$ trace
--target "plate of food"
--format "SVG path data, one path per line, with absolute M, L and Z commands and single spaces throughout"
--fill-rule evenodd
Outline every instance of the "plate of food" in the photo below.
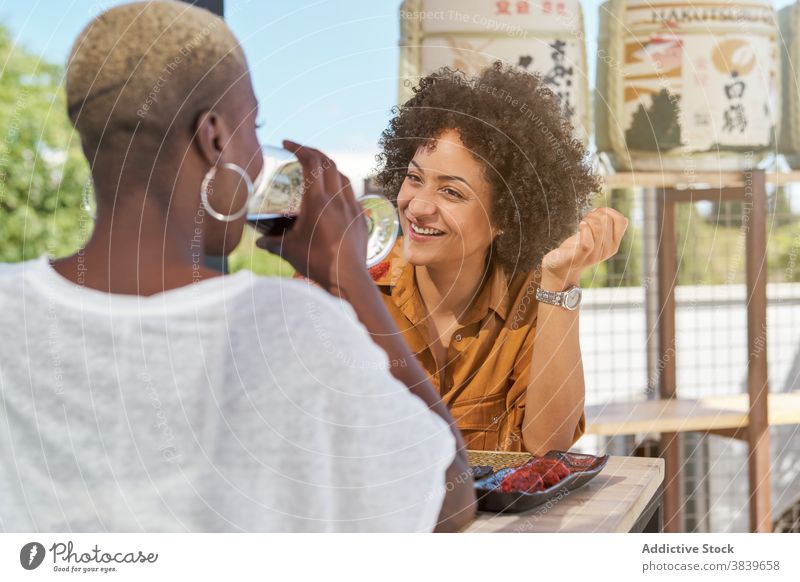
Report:
M 503 468 L 488 474 L 483 466 L 478 474 L 486 475 L 475 481 L 479 511 L 514 513 L 531 509 L 567 492 L 575 490 L 587 483 L 603 470 L 608 460 L 608 454 L 600 457 L 591 455 L 558 451 L 551 451 L 542 457 L 533 457 L 517 466 Z

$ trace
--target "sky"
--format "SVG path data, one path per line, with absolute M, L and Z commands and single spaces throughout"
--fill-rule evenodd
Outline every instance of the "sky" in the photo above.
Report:
M 364 165 L 371 162 L 381 131 L 385 128 L 397 99 L 399 20 L 400 0 L 225 0 L 226 20 L 241 42 L 249 61 L 264 126 L 260 131 L 261 142 L 275 144 L 285 137 L 322 149 L 334 156 L 339 166 L 356 180 L 368 170 Z M 103 10 L 123 2 L 119 0 L 0 0 L 0 23 L 7 27 L 20 45 L 50 61 L 65 63 L 73 40 L 90 19 Z M 582 0 L 588 46 L 590 87 L 594 86 L 594 55 L 597 39 L 599 0 Z M 775 0 L 776 9 L 789 4 L 791 0 Z

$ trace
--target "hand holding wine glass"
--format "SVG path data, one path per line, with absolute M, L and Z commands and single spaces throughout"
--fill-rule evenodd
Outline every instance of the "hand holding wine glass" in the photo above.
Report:
M 285 140 L 283 146 L 296 156 L 303 169 L 303 190 L 301 206 L 293 225 L 281 235 L 261 237 L 256 243 L 259 247 L 284 257 L 301 275 L 313 280 L 331 292 L 336 293 L 341 286 L 341 279 L 367 269 L 367 226 L 363 216 L 362 206 L 357 203 L 349 179 L 339 172 L 334 162 L 320 151 Z

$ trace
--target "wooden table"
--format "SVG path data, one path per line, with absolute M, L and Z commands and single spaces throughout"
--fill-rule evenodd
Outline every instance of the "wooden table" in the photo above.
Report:
M 749 423 L 749 405 L 747 393 L 738 395 L 714 396 L 697 399 L 683 399 L 679 398 L 648 400 L 636 402 L 620 402 L 586 407 L 586 435 L 611 436 L 673 432 L 707 432 L 716 433 L 728 430 L 726 437 L 747 428 Z M 800 424 L 800 392 L 770 393 L 768 397 L 768 425 Z
M 622 532 L 660 531 L 661 495 L 664 477 L 664 460 L 657 458 L 623 457 L 612 456 L 603 471 L 587 484 L 563 497 L 523 513 L 509 514 L 478 513 L 478 517 L 466 531 L 470 533 L 517 532 Z

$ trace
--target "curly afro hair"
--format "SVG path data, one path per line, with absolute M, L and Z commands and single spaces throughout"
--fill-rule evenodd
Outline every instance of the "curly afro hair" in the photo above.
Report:
M 575 138 L 572 124 L 563 111 L 559 99 L 547 86 L 541 77 L 496 62 L 474 78 L 446 67 L 421 79 L 413 97 L 400 107 L 393 110 L 395 116 L 381 136 L 377 182 L 391 199 L 396 200 L 410 161 L 420 147 L 435 147 L 435 139 L 446 130 L 456 130 L 464 144 L 485 167 L 485 175 L 492 188 L 492 224 L 503 232 L 494 239 L 492 253 L 507 272 L 527 272 L 539 266 L 544 255 L 574 233 L 592 194 L 600 189 L 599 178 L 593 173 L 589 156 L 581 141 Z

